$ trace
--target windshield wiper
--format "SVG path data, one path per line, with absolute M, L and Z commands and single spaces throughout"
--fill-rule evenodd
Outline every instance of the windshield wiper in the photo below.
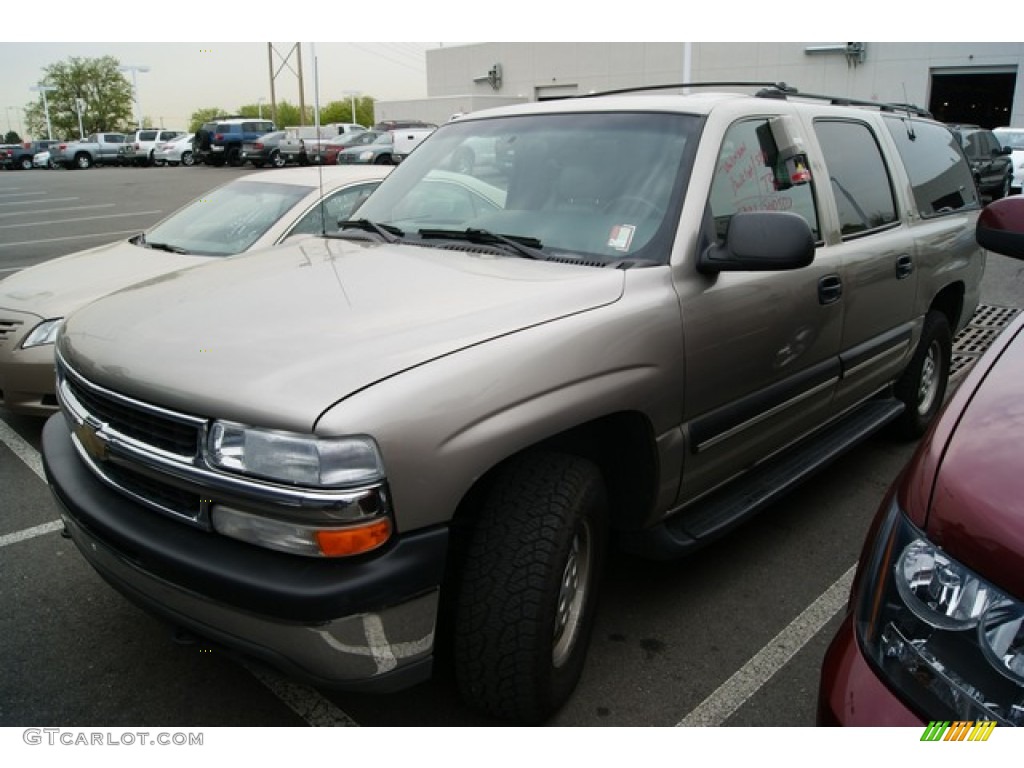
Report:
M 386 242 L 392 243 L 398 242 L 400 238 L 404 236 L 404 232 L 400 229 L 391 225 L 376 223 L 364 218 L 353 220 L 344 220 L 338 222 L 339 230 L 350 228 L 356 228 L 368 232 L 377 234 Z
M 143 240 L 143 244 L 147 247 L 154 249 L 165 251 L 178 254 L 189 255 L 191 252 L 186 249 L 168 243 L 154 242 Z
M 419 229 L 419 235 L 425 239 L 460 239 L 474 244 L 491 245 L 502 245 L 512 249 L 518 254 L 527 258 L 542 260 L 547 259 L 546 255 L 539 250 L 543 247 L 539 239 L 525 236 L 497 234 L 488 230 L 468 228 L 464 230 L 427 229 Z

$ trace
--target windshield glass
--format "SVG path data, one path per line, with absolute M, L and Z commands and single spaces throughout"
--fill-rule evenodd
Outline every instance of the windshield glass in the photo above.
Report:
M 624 112 L 518 116 L 480 120 L 464 119 L 444 125 L 405 159 L 360 210 L 359 217 L 400 228 L 408 239 L 416 239 L 420 230 L 465 230 L 469 228 L 539 240 L 545 254 L 576 257 L 608 263 L 630 257 L 667 263 L 668 247 L 656 247 L 655 241 L 674 236 L 673 226 L 686 180 L 687 158 L 700 126 L 699 117 L 678 114 Z
M 1024 130 L 1000 130 L 998 129 L 993 131 L 1001 147 L 1002 146 L 1008 146 L 1015 150 L 1024 150 Z
M 301 185 L 240 180 L 217 189 L 196 200 L 146 233 L 145 238 L 147 243 L 156 243 L 182 249 L 192 254 L 212 256 L 227 256 L 245 251 L 288 211 L 313 191 L 313 188 Z

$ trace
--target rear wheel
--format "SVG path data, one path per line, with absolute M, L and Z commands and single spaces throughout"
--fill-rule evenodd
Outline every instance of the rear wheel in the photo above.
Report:
M 907 407 L 894 424 L 895 430 L 903 437 L 915 439 L 923 435 L 942 406 L 951 367 L 952 349 L 952 335 L 948 320 L 942 312 L 931 310 L 926 315 L 920 340 L 910 363 L 895 386 L 894 393 Z
M 186 166 L 191 166 L 195 164 L 193 152 L 185 150 L 187 151 L 182 152 L 180 160 L 181 165 Z
M 455 619 L 454 666 L 461 695 L 470 705 L 500 717 L 531 724 L 543 722 L 569 698 L 581 674 L 594 622 L 599 580 L 605 556 L 607 533 L 607 499 L 603 480 L 595 464 L 579 457 L 553 453 L 537 453 L 516 458 L 501 470 L 470 531 L 460 582 Z
M 23 170 L 31 170 L 33 167 L 33 161 L 31 157 L 26 158 L 22 158 L 20 162 L 20 168 Z
M 229 166 L 233 167 L 237 167 L 241 165 L 241 151 L 239 147 L 234 146 L 227 149 L 226 161 Z
M 92 158 L 88 154 L 80 153 L 74 159 L 74 164 L 77 169 L 89 169 L 92 165 Z
M 271 156 L 270 163 L 276 168 L 280 168 L 285 166 L 287 161 L 285 157 L 279 152 L 275 151 Z

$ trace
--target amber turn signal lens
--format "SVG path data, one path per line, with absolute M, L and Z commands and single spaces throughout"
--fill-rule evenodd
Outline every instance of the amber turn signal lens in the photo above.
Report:
M 318 546 L 325 557 L 340 557 L 356 555 L 371 551 L 385 543 L 390 537 L 392 530 L 389 518 L 384 518 L 368 524 L 347 528 L 316 531 L 315 536 Z

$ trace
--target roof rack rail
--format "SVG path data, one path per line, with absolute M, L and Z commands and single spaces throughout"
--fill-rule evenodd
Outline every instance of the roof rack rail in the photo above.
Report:
M 912 104 L 892 103 L 856 99 L 844 97 L 802 92 L 784 82 L 734 81 L 711 81 L 707 82 L 677 83 L 638 86 L 570 96 L 566 98 L 589 98 L 647 91 L 689 88 L 717 88 L 727 87 L 760 88 L 754 95 L 760 98 L 786 99 L 792 97 L 824 101 L 837 106 L 859 106 L 876 108 L 881 111 L 906 112 L 920 117 L 933 118 L 932 112 Z
M 784 98 L 791 96 L 804 99 L 825 101 L 838 106 L 852 106 L 873 107 L 885 112 L 904 112 L 926 118 L 933 118 L 932 113 L 916 105 L 904 103 L 891 103 L 820 94 L 801 92 L 793 87 L 775 98 Z M 764 95 L 759 92 L 758 96 Z
M 589 98 L 655 90 L 662 90 L 686 88 L 694 88 L 737 87 L 771 89 L 783 92 L 797 92 L 782 82 L 744 81 L 713 81 L 705 82 L 661 84 L 639 86 L 573 95 L 565 98 Z

